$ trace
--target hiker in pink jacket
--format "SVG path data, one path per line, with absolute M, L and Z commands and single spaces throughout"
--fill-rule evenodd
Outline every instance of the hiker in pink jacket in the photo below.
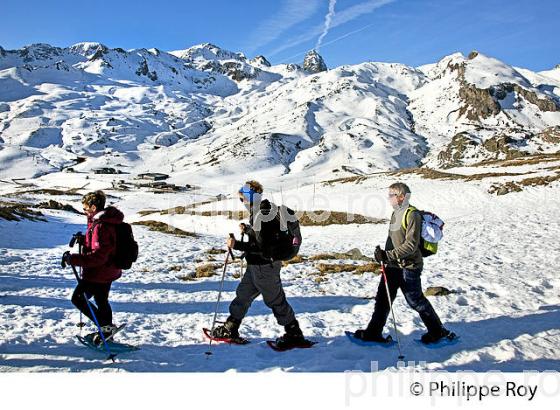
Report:
M 83 268 L 82 277 L 72 296 L 72 303 L 87 317 L 94 321 L 89 307 L 93 310 L 106 339 L 110 339 L 117 328 L 112 321 L 112 311 L 109 301 L 109 294 L 112 282 L 121 277 L 121 269 L 115 266 L 114 261 L 116 250 L 116 230 L 115 225 L 122 223 L 124 216 L 122 212 L 112 206 L 105 208 L 106 196 L 101 190 L 86 194 L 82 199 L 83 208 L 88 220 L 88 227 L 83 241 L 81 254 L 68 254 L 65 258 L 66 263 Z M 90 299 L 93 296 L 96 306 L 88 305 L 85 298 Z

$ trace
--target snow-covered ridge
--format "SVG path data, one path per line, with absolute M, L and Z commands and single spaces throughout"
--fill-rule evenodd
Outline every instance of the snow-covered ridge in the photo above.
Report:
M 509 155 L 523 155 L 542 151 L 555 153 L 558 149 L 558 142 L 544 141 L 541 135 L 557 127 L 560 120 L 560 89 L 554 80 L 526 69 L 514 68 L 498 60 L 473 51 L 467 58 L 458 53 L 446 57 L 436 64 L 419 67 L 430 80 L 427 84 L 410 94 L 411 102 L 409 107 L 415 120 L 415 130 L 426 137 L 431 149 L 423 163 L 434 167 L 470 164 L 491 158 L 505 158 Z M 487 149 L 496 145 L 505 145 L 496 150 Z
M 246 174 L 248 161 L 253 169 L 266 170 L 271 177 L 330 178 L 426 164 L 433 167 L 467 165 L 484 159 L 503 158 L 510 152 L 556 152 L 558 145 L 553 138 L 540 136 L 560 126 L 560 82 L 555 79 L 556 71 L 533 73 L 478 53 L 450 55 L 433 64 L 415 68 L 400 64 L 370 62 L 326 70 L 322 57 L 312 50 L 307 57 L 307 65 L 270 65 L 263 55 L 249 60 L 244 54 L 225 50 L 207 43 L 176 51 L 110 48 L 98 43 L 85 42 L 62 48 L 39 43 L 16 50 L 0 50 L 0 176 L 30 176 L 58 171 L 82 158 L 76 170 L 87 171 L 100 166 L 115 166 L 126 172 L 157 171 L 172 173 L 181 179 Z M 508 149 L 488 150 L 495 140 L 503 141 Z M 30 156 L 34 165 L 21 167 Z

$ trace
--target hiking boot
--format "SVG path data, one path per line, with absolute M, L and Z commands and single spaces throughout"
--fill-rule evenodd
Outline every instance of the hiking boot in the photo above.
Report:
M 114 335 L 118 332 L 118 327 L 112 324 L 109 325 L 103 326 L 102 325 L 101 329 L 104 338 L 106 342 L 108 342 L 112 340 Z M 93 343 L 97 345 L 101 345 L 103 342 L 103 340 L 99 334 L 100 333 L 96 333 L 93 337 L 92 339 Z
M 392 341 L 392 338 L 389 334 L 387 337 L 383 337 L 381 333 L 377 334 L 369 332 L 368 332 L 367 328 L 366 330 L 362 329 L 359 329 L 354 332 L 354 336 L 355 338 L 363 341 L 383 343 L 388 343 Z
M 293 321 L 284 327 L 286 332 L 283 336 L 276 338 L 276 344 L 278 348 L 283 349 L 287 349 L 296 346 L 301 346 L 307 342 L 300 328 L 297 320 Z
M 431 344 L 436 343 L 441 340 L 445 338 L 451 340 L 455 338 L 455 334 L 444 328 L 442 328 L 436 333 L 432 333 L 428 332 L 421 336 L 421 342 L 425 344 Z
M 215 328 L 214 329 L 211 335 L 215 338 L 223 338 L 236 339 L 240 338 L 238 330 L 240 324 L 235 322 L 228 319 L 224 324 Z

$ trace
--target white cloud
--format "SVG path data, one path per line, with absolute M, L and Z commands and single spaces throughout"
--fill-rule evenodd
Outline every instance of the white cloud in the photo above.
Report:
M 323 0 L 287 0 L 282 4 L 281 8 L 276 15 L 261 22 L 251 34 L 247 43 L 243 48 L 244 51 L 251 53 L 269 43 L 277 39 L 284 32 L 290 28 L 306 20 L 316 13 L 323 3 Z

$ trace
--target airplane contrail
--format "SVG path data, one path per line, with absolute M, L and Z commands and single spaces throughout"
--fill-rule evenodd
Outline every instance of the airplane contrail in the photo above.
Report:
M 374 22 L 361 27 L 361 28 L 348 32 L 322 45 L 326 46 L 337 42 L 339 42 L 338 41 L 355 34 L 379 23 L 375 22 Z M 288 57 L 284 59 L 280 62 L 280 64 L 284 64 L 290 62 L 293 58 L 305 55 L 308 51 L 303 51 Z
M 335 13 L 335 10 L 336 0 L 329 0 L 329 7 L 327 15 L 325 17 L 325 21 L 323 31 L 319 37 L 316 44 L 315 49 L 318 52 L 321 46 L 323 39 L 327 34 L 329 30 L 331 25 L 332 19 Z

